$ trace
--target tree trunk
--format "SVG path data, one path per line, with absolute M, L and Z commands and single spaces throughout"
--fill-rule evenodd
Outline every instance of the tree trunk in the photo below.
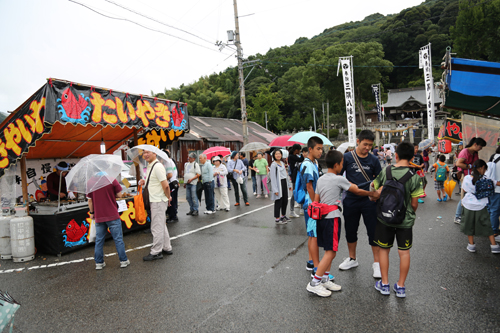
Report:
M 358 86 L 357 91 L 358 101 L 356 102 L 358 106 L 358 111 L 360 114 L 361 127 L 366 125 L 366 120 L 364 107 L 363 105 L 360 91 Z

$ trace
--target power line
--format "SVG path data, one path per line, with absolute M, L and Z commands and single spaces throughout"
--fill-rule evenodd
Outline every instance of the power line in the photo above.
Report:
M 204 41 L 212 45 L 215 43 L 213 42 L 203 38 L 190 32 L 165 23 L 148 16 L 144 14 L 138 12 L 132 9 L 126 7 L 113 1 L 109 0 L 104 0 L 107 2 L 126 10 L 135 14 L 143 17 L 163 25 L 180 31 L 195 37 Z
M 219 53 L 219 51 L 209 48 L 205 46 L 174 35 L 158 30 L 147 27 L 141 24 L 131 20 L 125 18 L 113 17 L 102 13 L 86 5 L 76 1 L 72 0 L 67 0 L 69 1 L 82 6 L 104 17 L 116 20 L 126 21 L 137 25 L 143 28 L 169 36 L 186 42 L 194 45 L 199 46 L 212 51 L 215 52 Z

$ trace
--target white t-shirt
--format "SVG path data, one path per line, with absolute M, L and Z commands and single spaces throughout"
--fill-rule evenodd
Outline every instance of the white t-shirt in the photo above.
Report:
M 462 205 L 469 210 L 474 211 L 479 211 L 488 205 L 488 198 L 477 199 L 475 195 L 475 185 L 472 184 L 472 175 L 468 175 L 464 177 L 462 184 L 462 188 L 467 192 L 462 200 Z
M 162 202 L 169 201 L 165 194 L 163 188 L 161 184 L 162 181 L 166 180 L 166 172 L 164 166 L 160 163 L 156 160 L 149 164 L 148 163 L 147 172 L 147 176 L 149 176 L 151 168 L 154 165 L 153 171 L 151 173 L 150 179 L 149 179 L 148 187 L 150 202 Z M 146 178 L 146 183 L 148 180 L 148 178 Z
M 325 204 L 332 205 L 336 204 L 336 202 L 341 200 L 342 190 L 346 191 L 350 188 L 351 184 L 345 177 L 339 176 L 332 173 L 327 173 L 318 179 L 316 189 L 316 193 L 318 193 L 320 197 L 320 202 Z M 325 218 L 333 218 L 342 216 L 340 210 L 336 210 L 329 213 Z
M 495 182 L 500 181 L 500 159 L 496 164 L 495 172 L 493 173 L 494 177 L 492 177 Z M 496 193 L 500 193 L 500 186 L 495 186 L 495 191 Z M 493 158 L 493 162 L 498 158 L 500 157 L 500 154 L 495 154 Z
M 170 159 L 169 161 L 165 163 L 166 174 L 171 173 L 172 173 L 172 177 L 168 180 L 169 182 L 170 183 L 177 180 L 178 173 L 177 170 L 175 163 Z
M 199 165 L 196 161 L 192 163 L 186 162 L 184 168 L 184 183 L 187 184 L 187 181 L 192 178 L 196 176 L 198 173 L 201 177 L 201 170 Z M 198 181 L 198 178 L 189 183 L 192 185 L 197 185 Z

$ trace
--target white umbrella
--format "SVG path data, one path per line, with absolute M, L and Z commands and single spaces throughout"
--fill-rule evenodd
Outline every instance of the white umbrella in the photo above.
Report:
M 130 159 L 135 163 L 143 166 L 147 166 L 147 162 L 143 159 L 142 155 L 144 150 L 152 152 L 156 154 L 159 161 L 161 163 L 166 167 L 171 160 L 165 152 L 154 146 L 146 144 L 141 144 L 143 145 L 138 145 L 131 148 L 127 153 Z
M 390 143 L 386 144 L 385 143 L 383 147 L 387 149 L 388 148 L 390 149 L 393 154 L 395 152 L 394 145 Z
M 80 193 L 88 194 L 106 186 L 111 184 L 120 174 L 124 164 L 119 156 L 107 154 L 93 154 L 81 159 L 69 172 L 66 177 L 66 181 L 68 185 L 68 190 Z
M 345 142 L 338 146 L 336 150 L 342 152 L 340 153 L 345 153 L 346 150 L 350 147 L 355 147 L 355 144 L 352 144 L 348 142 Z

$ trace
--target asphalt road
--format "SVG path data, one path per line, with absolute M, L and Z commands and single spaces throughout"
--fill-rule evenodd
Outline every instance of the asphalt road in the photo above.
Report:
M 500 255 L 491 254 L 487 238 L 477 238 L 477 253 L 469 253 L 466 249 L 467 239 L 453 221 L 458 196 L 454 195 L 452 201 L 438 203 L 431 183 L 428 188 L 428 196 L 417 212 L 410 272 L 407 281 L 407 299 L 397 299 L 394 294 L 383 296 L 375 290 L 371 266 L 372 260 L 364 226 L 360 227 L 358 251 L 360 266 L 349 271 L 339 271 L 338 266 L 347 253 L 347 246 L 343 233 L 338 254 L 333 263 L 332 274 L 343 289 L 327 298 L 321 298 L 305 291 L 310 278 L 306 270 L 307 240 L 303 216 L 286 225 L 275 227 L 271 202 L 267 199 L 256 199 L 250 194 L 250 207 L 232 207 L 231 212 L 219 212 L 215 215 L 185 216 L 189 208 L 185 202 L 181 204 L 178 223 L 169 225 L 174 254 L 153 262 L 143 262 L 142 257 L 148 254 L 148 248 L 136 249 L 152 242 L 152 235 L 138 232 L 124 237 L 131 265 L 121 270 L 116 254 L 105 258 L 107 265 L 102 271 L 96 271 L 93 260 L 72 261 L 93 257 L 92 247 L 60 257 L 40 256 L 27 264 L 1 260 L 0 289 L 6 290 L 22 304 L 15 318 L 15 332 L 292 332 L 330 331 L 347 332 L 460 332 L 499 331 L 500 269 Z M 390 283 L 397 281 L 399 261 L 396 250 L 391 252 Z M 116 253 L 112 240 L 105 243 L 105 253 Z M 52 264 L 60 266 L 32 269 L 28 268 Z M 230 191 L 230 198 L 234 203 L 234 193 Z M 17 272 L 8 270 L 25 268 Z

